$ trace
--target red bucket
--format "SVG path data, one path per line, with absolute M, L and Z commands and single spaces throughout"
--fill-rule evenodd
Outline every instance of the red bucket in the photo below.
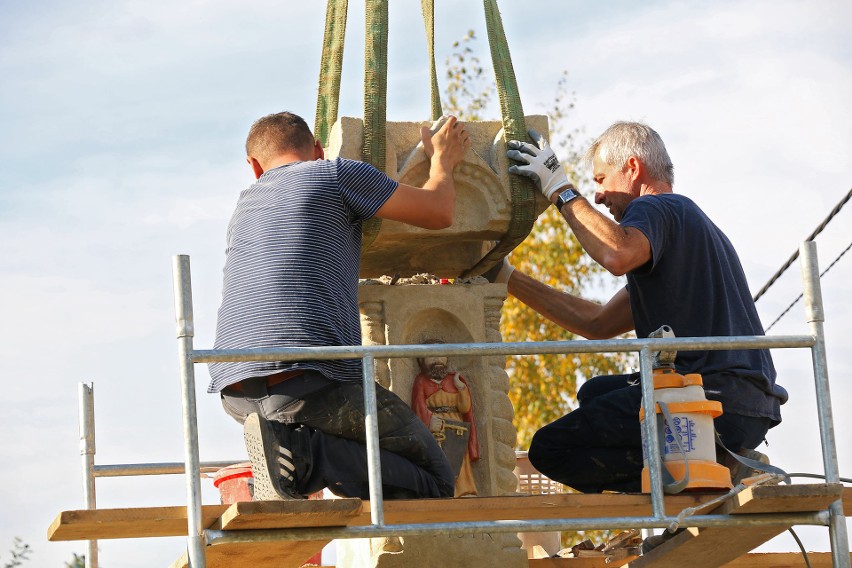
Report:
M 214 477 L 213 485 L 220 491 L 221 504 L 232 504 L 237 502 L 252 501 L 252 494 L 249 488 L 249 484 L 253 479 L 250 461 L 220 468 Z M 307 560 L 302 566 L 320 566 L 322 562 L 322 552 L 320 551 Z M 322 499 L 322 491 L 309 495 L 309 499 Z
M 237 502 L 252 501 L 252 496 L 249 486 L 249 481 L 253 479 L 250 462 L 246 462 L 224 467 L 218 470 L 214 478 L 213 484 L 219 490 L 222 504 L 232 504 Z

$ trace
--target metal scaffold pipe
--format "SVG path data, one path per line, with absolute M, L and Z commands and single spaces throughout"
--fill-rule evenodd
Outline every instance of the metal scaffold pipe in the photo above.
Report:
M 188 534 L 187 551 L 190 568 L 206 568 L 205 548 L 202 518 L 200 472 L 193 352 L 193 338 L 194 334 L 190 266 L 189 256 L 185 255 L 178 255 L 173 258 L 173 267 L 176 325 L 181 376 L 183 420 L 185 448 Z
M 80 448 L 83 470 L 83 483 L 86 508 L 92 510 L 96 509 L 96 497 L 94 456 L 96 451 L 94 423 L 94 397 L 92 384 L 79 383 L 78 393 Z M 85 568 L 97 568 L 98 562 L 97 540 L 88 540 L 87 545 L 87 552 L 85 560 Z
M 803 242 L 800 248 L 801 263 L 804 283 L 804 292 L 807 321 L 815 338 L 812 354 L 819 424 L 826 482 L 831 483 L 839 482 L 839 467 L 838 463 L 827 367 L 824 330 L 824 315 L 816 244 L 812 241 Z M 849 544 L 842 499 L 829 506 L 830 519 L 829 526 L 833 564 L 834 568 L 850 568 Z

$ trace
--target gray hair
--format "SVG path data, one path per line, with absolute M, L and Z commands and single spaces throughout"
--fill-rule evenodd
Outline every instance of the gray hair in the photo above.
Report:
M 636 122 L 622 122 L 615 123 L 605 130 L 592 144 L 585 154 L 584 159 L 588 164 L 592 163 L 596 156 L 606 164 L 621 167 L 625 165 L 630 157 L 635 157 L 639 159 L 648 171 L 648 175 L 653 179 L 665 182 L 673 186 L 674 182 L 673 165 L 660 135 L 647 125 Z

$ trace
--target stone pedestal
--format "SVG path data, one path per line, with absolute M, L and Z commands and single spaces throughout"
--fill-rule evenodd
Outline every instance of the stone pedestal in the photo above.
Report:
M 456 191 L 455 220 L 451 227 L 441 230 L 427 230 L 384 219 L 377 237 L 361 257 L 361 278 L 376 278 L 385 275 L 411 276 L 420 273 L 428 273 L 441 277 L 454 278 L 475 265 L 508 231 L 512 213 L 512 201 L 509 188 L 508 160 L 503 139 L 502 123 L 497 120 L 465 123 L 473 143 L 464 160 L 456 169 L 454 176 Z M 429 162 L 420 143 L 420 128 L 425 122 L 388 122 L 386 130 L 386 175 L 401 182 L 420 187 L 428 178 Z M 363 140 L 363 120 L 343 116 L 332 128 L 325 156 L 330 159 L 337 157 L 360 160 Z M 547 135 L 548 129 L 547 117 L 542 116 L 525 117 L 527 126 Z M 539 215 L 551 204 L 540 192 L 535 191 L 535 215 Z
M 500 342 L 500 310 L 506 295 L 506 285 L 482 283 L 480 284 L 416 284 L 394 285 L 362 283 L 359 295 L 364 344 L 421 344 L 435 339 L 448 343 Z M 400 539 L 371 539 L 338 541 L 338 567 L 343 568 L 382 568 L 424 566 L 482 568 L 495 566 L 520 568 L 527 566 L 527 555 L 520 547 L 520 541 L 515 534 L 484 534 L 472 535 L 417 536 Z M 449 364 L 466 378 L 471 389 L 481 458 L 472 464 L 479 496 L 495 496 L 515 493 L 518 479 L 514 476 L 516 431 L 512 423 L 513 409 L 508 397 L 509 381 L 504 369 L 506 357 L 449 357 Z M 413 381 L 419 370 L 417 360 L 413 359 L 376 360 L 379 380 L 404 400 L 410 403 Z

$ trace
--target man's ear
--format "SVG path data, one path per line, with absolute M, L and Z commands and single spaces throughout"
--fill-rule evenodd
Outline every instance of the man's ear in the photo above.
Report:
M 246 161 L 250 166 L 257 180 L 264 172 L 263 168 L 256 158 L 251 157 L 247 157 Z
M 633 181 L 637 180 L 640 176 L 644 174 L 644 164 L 635 156 L 629 157 L 625 166 L 626 170 L 630 174 Z
M 324 150 L 320 141 L 316 139 L 314 149 L 314 160 L 320 160 L 324 159 Z

